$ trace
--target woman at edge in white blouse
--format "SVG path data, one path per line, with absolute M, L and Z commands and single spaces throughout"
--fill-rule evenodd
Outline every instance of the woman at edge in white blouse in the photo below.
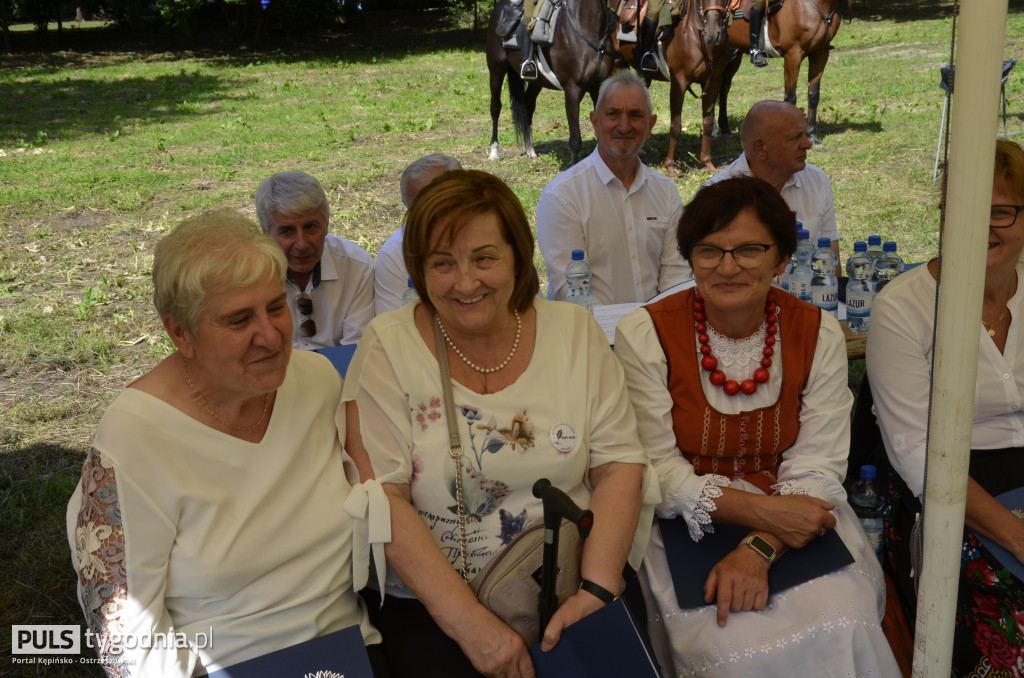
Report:
M 993 497 L 1024 485 L 1024 296 L 1020 292 L 1024 234 L 1024 150 L 1011 140 L 997 139 L 983 300 L 981 333 L 965 522 L 953 650 L 953 676 L 981 675 L 994 670 L 1006 670 L 1020 676 L 1024 669 L 1024 584 L 988 552 L 972 532 L 987 536 L 1024 563 L 1024 522 Z M 923 492 L 935 298 L 939 261 L 934 259 L 896 278 L 879 293 L 872 307 L 867 354 L 867 367 L 877 420 L 890 462 L 915 498 Z M 909 563 L 910 539 L 890 533 L 891 520 L 887 518 L 887 529 L 897 562 Z
M 336 413 L 343 383 L 324 357 L 292 348 L 292 320 L 283 288 L 287 263 L 279 247 L 250 219 L 229 209 L 186 219 L 156 245 L 153 266 L 154 304 L 176 350 L 122 391 L 105 412 L 77 488 L 68 505 L 67 526 L 82 608 L 103 668 L 109 676 L 185 678 L 213 671 L 358 624 L 376 667 L 385 672 L 377 634 L 355 592 L 353 577 L 367 571 L 368 559 L 353 557 L 355 519 L 346 510 L 346 498 L 356 494 L 345 475 Z

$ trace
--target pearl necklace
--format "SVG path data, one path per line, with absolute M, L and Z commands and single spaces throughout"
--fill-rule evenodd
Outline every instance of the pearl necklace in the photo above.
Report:
M 767 382 L 770 376 L 768 370 L 771 365 L 778 328 L 777 306 L 774 294 L 768 293 L 765 306 L 765 333 L 763 357 L 760 362 L 761 366 L 754 370 L 752 377 L 739 383 L 734 380 L 728 380 L 724 372 L 718 369 L 718 359 L 713 355 L 709 340 L 704 301 L 700 293 L 695 291 L 693 309 L 695 328 L 698 335 L 699 350 L 702 355 L 701 366 L 704 370 L 710 372 L 709 380 L 713 386 L 721 386 L 726 395 L 733 396 L 741 392 L 747 395 L 755 393 L 759 384 Z
M 448 345 L 452 348 L 462 361 L 474 370 L 483 374 L 489 374 L 494 373 L 506 367 L 515 355 L 520 339 L 522 325 L 519 311 L 515 310 L 513 311 L 516 321 L 516 333 L 511 351 L 504 361 L 495 367 L 491 368 L 483 368 L 477 365 L 468 359 L 454 343 L 446 331 L 439 316 L 435 314 L 435 320 Z
M 254 424 L 247 426 L 238 426 L 230 423 L 222 419 L 209 405 L 203 393 L 196 388 L 191 380 L 187 362 L 183 355 L 182 358 L 187 382 L 194 394 L 199 397 L 204 408 L 214 419 L 223 425 L 233 430 L 243 432 L 251 431 L 259 427 L 264 421 L 268 412 L 271 392 L 268 392 L 265 396 L 263 411 L 260 417 Z

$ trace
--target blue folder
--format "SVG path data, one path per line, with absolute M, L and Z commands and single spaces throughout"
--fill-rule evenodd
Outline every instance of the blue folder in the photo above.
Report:
M 538 678 L 662 678 L 657 662 L 622 597 L 565 629 L 557 645 L 550 652 L 543 652 L 539 644 L 529 650 Z
M 209 674 L 209 678 L 279 678 L 287 676 L 325 675 L 342 675 L 346 678 L 374 678 L 359 626 L 354 626 L 227 667 Z
M 327 357 L 344 379 L 349 365 L 357 346 L 356 344 L 344 345 L 315 349 L 316 352 Z
M 703 587 L 713 567 L 739 544 L 751 532 L 747 526 L 714 523 L 714 533 L 704 535 L 698 543 L 693 541 L 683 518 L 658 519 L 671 576 L 679 607 L 683 609 L 705 606 Z M 825 535 L 798 549 L 790 549 L 770 567 L 768 575 L 769 591 L 773 594 L 839 569 L 854 562 L 854 558 L 834 530 L 828 530 Z
M 1000 563 L 1004 566 L 1019 580 L 1024 581 L 1024 564 L 1017 560 L 1015 556 L 992 540 L 972 531 L 978 539 Z M 994 498 L 1008 509 L 1024 509 L 1024 488 L 1019 488 L 999 495 Z

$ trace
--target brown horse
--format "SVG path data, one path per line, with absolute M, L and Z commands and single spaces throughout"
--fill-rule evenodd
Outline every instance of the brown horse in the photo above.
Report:
M 602 0 L 567 0 L 562 8 L 550 46 L 536 46 L 536 53 L 543 56 L 564 91 L 565 109 L 569 130 L 569 147 L 572 163 L 577 162 L 582 143 L 579 120 L 580 101 L 586 92 L 595 103 L 600 83 L 613 72 L 617 55 L 612 38 L 618 22 L 616 15 Z M 496 28 L 508 0 L 500 0 L 495 4 L 486 38 L 486 53 L 490 79 L 490 110 L 492 122 L 492 133 L 489 158 L 495 161 L 498 157 L 498 121 L 501 109 L 502 84 L 507 76 L 514 125 L 517 138 L 522 140 L 529 158 L 536 157 L 532 137 L 532 120 L 537 98 L 542 88 L 556 88 L 542 76 L 526 85 L 519 75 L 522 57 L 520 49 L 505 49 Z
M 817 109 L 820 97 L 820 82 L 829 56 L 830 44 L 839 30 L 841 19 L 838 12 L 839 0 L 783 0 L 779 9 L 770 11 L 766 35 L 772 46 L 784 59 L 784 101 L 796 104 L 796 88 L 800 66 L 804 58 L 809 60 L 808 81 L 808 135 L 815 144 L 820 143 L 816 133 Z M 749 25 L 746 19 L 734 21 L 724 7 L 706 7 L 705 12 L 706 38 L 711 45 L 725 42 L 746 52 L 750 49 Z M 726 103 L 731 76 L 722 84 L 718 126 L 723 134 L 728 134 Z M 744 17 L 749 16 L 750 0 L 741 0 Z
M 733 65 L 730 60 L 732 48 L 723 43 L 714 46 L 706 40 L 704 20 L 707 13 L 703 6 L 705 0 L 686 0 L 681 5 L 681 16 L 668 38 L 663 39 L 665 63 L 670 73 L 670 127 L 669 142 L 665 162 L 666 175 L 674 178 L 677 174 L 675 168 L 675 150 L 681 131 L 681 115 L 685 94 L 695 84 L 701 85 L 702 123 L 702 141 L 700 159 L 704 166 L 712 170 L 716 169 L 711 160 L 711 137 L 714 126 L 714 110 L 724 76 L 731 78 L 738 64 Z M 665 77 L 659 73 L 653 79 L 665 81 Z M 623 55 L 629 57 L 628 53 L 624 48 Z

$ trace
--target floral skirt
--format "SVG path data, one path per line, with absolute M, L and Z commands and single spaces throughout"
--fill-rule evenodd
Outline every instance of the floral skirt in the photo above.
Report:
M 1024 582 L 1018 579 L 991 554 L 970 530 L 964 529 L 953 645 L 952 675 L 958 678 L 1024 678 Z M 914 621 L 914 584 L 908 575 L 911 569 L 911 548 L 910 529 L 921 506 L 898 477 L 890 472 L 888 511 L 886 517 L 886 558 L 895 576 L 908 621 Z M 1016 447 L 997 450 L 972 450 L 969 473 L 986 491 L 995 496 L 1024 485 L 1024 450 Z
M 960 578 L 954 636 L 953 675 L 965 678 L 1004 678 L 1024 676 L 1024 584 L 996 560 L 970 531 L 965 531 L 962 553 Z

